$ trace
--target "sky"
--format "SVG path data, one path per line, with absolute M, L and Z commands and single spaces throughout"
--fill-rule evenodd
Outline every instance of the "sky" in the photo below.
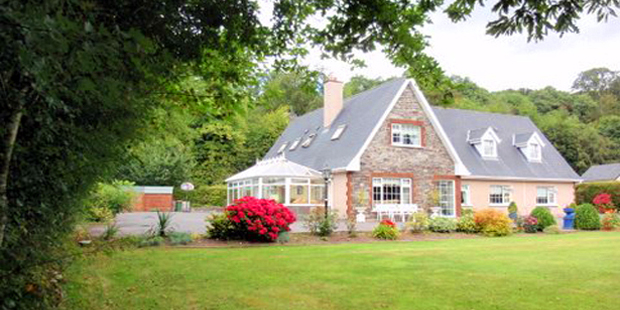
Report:
M 435 58 L 447 74 L 468 77 L 480 86 L 492 91 L 523 88 L 538 89 L 551 86 L 561 90 L 570 91 L 571 85 L 580 72 L 597 67 L 606 67 L 612 70 L 620 70 L 620 18 L 612 18 L 606 23 L 598 23 L 593 16 L 583 17 L 577 24 L 580 29 L 578 34 L 568 33 L 561 38 L 556 34 L 551 34 L 540 42 L 528 41 L 524 34 L 496 38 L 485 34 L 485 24 L 494 18 L 487 9 L 478 8 L 467 21 L 454 24 L 441 12 L 431 16 L 433 23 L 424 27 L 424 33 L 430 36 L 429 40 L 430 46 L 425 52 Z M 320 59 L 320 54 L 317 50 L 311 52 L 305 63 L 316 69 L 322 69 L 327 73 L 333 74 L 345 83 L 354 75 L 358 74 L 373 78 L 382 77 L 400 76 L 405 70 L 393 67 L 381 51 L 357 55 L 366 62 L 367 67 L 352 71 L 348 64 L 330 59 Z

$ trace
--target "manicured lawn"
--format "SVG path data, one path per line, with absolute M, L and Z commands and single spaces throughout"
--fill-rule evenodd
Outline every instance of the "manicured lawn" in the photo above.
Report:
M 365 244 L 200 249 L 154 248 L 118 252 L 110 256 L 102 256 L 75 264 L 68 273 L 66 309 L 369 309 L 618 309 L 620 302 L 620 233 L 593 232 L 548 236 L 527 236 L 415 242 L 392 242 Z

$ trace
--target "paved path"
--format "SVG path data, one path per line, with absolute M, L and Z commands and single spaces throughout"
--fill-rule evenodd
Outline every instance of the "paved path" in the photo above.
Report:
M 116 216 L 116 223 L 119 229 L 119 234 L 124 235 L 137 235 L 146 233 L 150 229 L 157 224 L 157 213 L 153 212 L 133 212 L 131 213 L 121 213 Z M 205 218 L 212 212 L 193 212 L 189 213 L 181 212 L 172 212 L 172 226 L 176 232 L 198 233 L 203 234 L 206 232 L 206 227 Z M 356 231 L 370 231 L 378 224 L 375 222 L 367 222 L 363 223 L 357 223 Z M 308 230 L 304 227 L 302 222 L 298 220 L 291 227 L 292 232 L 307 232 Z M 91 234 L 98 235 L 104 231 L 105 227 L 102 225 L 96 225 L 90 229 Z M 346 231 L 347 229 L 345 221 L 341 221 L 336 231 Z M 402 227 L 402 222 L 398 225 Z

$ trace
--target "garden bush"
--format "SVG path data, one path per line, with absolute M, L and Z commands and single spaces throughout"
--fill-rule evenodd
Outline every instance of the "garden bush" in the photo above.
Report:
M 106 206 L 91 206 L 87 209 L 86 214 L 86 219 L 93 222 L 98 222 L 105 223 L 109 222 L 114 219 L 114 215 L 110 208 Z
M 455 220 L 451 218 L 439 217 L 434 217 L 436 218 L 431 218 L 429 222 L 429 230 L 440 233 L 449 233 L 456 230 L 456 222 Z
M 561 232 L 561 231 L 558 225 L 553 225 L 546 227 L 543 231 L 544 233 L 549 234 L 560 234 Z
M 209 207 L 216 206 L 221 207 L 226 206 L 227 200 L 227 185 L 197 185 L 193 191 L 187 192 L 181 190 L 176 187 L 174 191 L 174 196 L 175 200 L 190 200 L 192 207 Z
M 511 221 L 504 213 L 494 209 L 485 209 L 474 213 L 474 220 L 479 231 L 487 236 L 504 236 L 512 234 Z
M 303 225 L 308 229 L 311 234 L 322 236 L 328 236 L 332 234 L 336 229 L 338 225 L 338 214 L 336 210 L 330 210 L 326 219 L 325 214 L 325 207 L 315 207 L 310 209 L 309 213 L 303 217 Z
M 427 213 L 423 211 L 419 211 L 414 213 L 411 215 L 409 222 L 406 223 L 406 227 L 413 233 L 419 233 L 424 231 L 428 229 L 429 223 L 429 218 Z
M 168 239 L 171 245 L 185 245 L 190 243 L 194 240 L 190 234 L 182 232 L 173 232 L 168 235 Z
M 550 226 L 555 225 L 557 224 L 555 218 L 547 207 L 543 207 L 539 206 L 532 210 L 530 215 L 536 217 L 538 221 L 538 229 L 539 231 L 543 231 L 546 227 Z
M 526 217 L 523 224 L 524 231 L 527 233 L 536 233 L 538 230 L 538 219 L 535 217 L 530 215 Z
M 216 213 L 208 216 L 206 220 L 207 222 L 206 237 L 212 239 L 225 240 L 232 239 L 236 239 L 237 236 L 233 236 L 235 231 L 231 221 L 225 213 Z
M 233 236 L 250 241 L 267 241 L 271 242 L 276 240 L 280 232 L 290 231 L 289 225 L 295 222 L 296 218 L 293 212 L 281 204 L 269 199 L 260 199 L 253 197 L 244 197 L 235 201 L 235 204 L 231 205 L 226 208 L 226 215 L 231 222 L 233 229 Z
M 616 208 L 620 207 L 620 182 L 593 182 L 591 183 L 583 183 L 576 186 L 575 191 L 575 202 L 580 205 L 593 203 L 595 197 L 602 193 L 606 193 L 611 195 L 611 201 Z
M 128 181 L 121 181 L 117 180 L 110 183 L 97 183 L 94 189 L 90 194 L 86 201 L 86 205 L 91 208 L 107 208 L 114 214 L 131 210 L 136 194 L 131 188 L 135 184 Z
M 600 213 L 606 213 L 615 211 L 615 207 L 613 204 L 611 195 L 607 193 L 599 193 L 593 200 L 592 202 L 598 209 Z
M 582 230 L 599 230 L 601 227 L 601 223 L 599 213 L 597 209 L 591 204 L 585 203 L 577 206 L 575 214 L 575 228 Z
M 476 224 L 474 220 L 474 214 L 473 210 L 469 209 L 466 209 L 462 211 L 461 217 L 457 220 L 456 230 L 460 232 L 469 233 L 477 233 L 478 231 Z
M 601 220 L 602 228 L 603 230 L 610 231 L 620 227 L 620 218 L 617 213 L 613 212 L 615 213 L 606 213 Z
M 398 238 L 399 234 L 398 228 L 397 228 L 395 223 L 389 220 L 382 220 L 378 226 L 374 228 L 372 232 L 372 236 L 379 239 L 390 240 L 395 240 Z

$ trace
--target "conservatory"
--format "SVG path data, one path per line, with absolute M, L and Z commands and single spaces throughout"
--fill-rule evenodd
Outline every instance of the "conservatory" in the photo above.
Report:
M 227 179 L 227 201 L 229 205 L 235 200 L 247 196 L 252 196 L 258 198 L 272 199 L 287 206 L 312 206 L 323 205 L 325 200 L 325 182 L 320 171 L 292 162 L 281 156 L 257 162 L 254 166 L 253 166 Z

